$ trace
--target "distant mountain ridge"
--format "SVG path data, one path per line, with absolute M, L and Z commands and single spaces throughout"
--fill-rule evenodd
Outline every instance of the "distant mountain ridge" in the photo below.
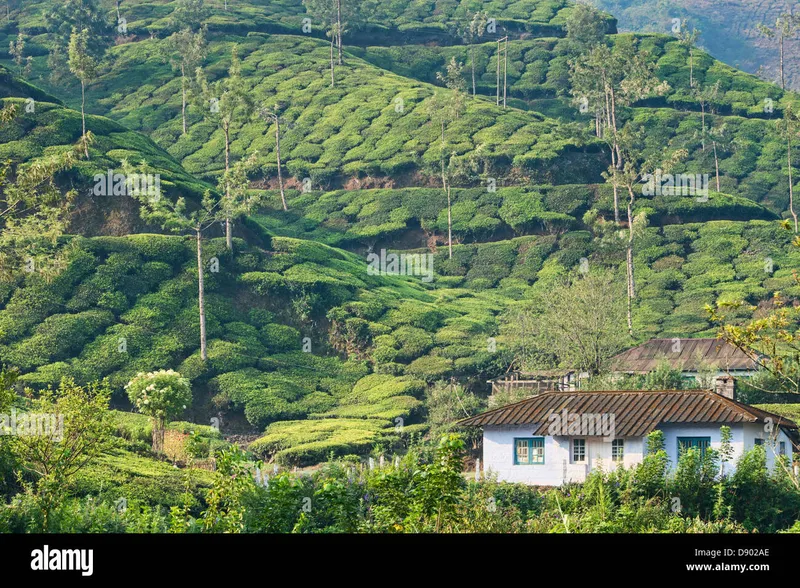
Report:
M 757 73 L 766 79 L 777 81 L 779 77 L 778 39 L 766 39 L 758 33 L 757 25 L 762 23 L 772 27 L 781 14 L 800 9 L 799 3 L 788 0 L 588 0 L 589 3 L 618 17 L 619 31 L 671 33 L 672 18 L 686 19 L 688 26 L 698 28 L 701 33 L 697 43 L 718 59 L 750 73 Z M 800 35 L 785 41 L 785 72 L 787 88 L 800 89 Z

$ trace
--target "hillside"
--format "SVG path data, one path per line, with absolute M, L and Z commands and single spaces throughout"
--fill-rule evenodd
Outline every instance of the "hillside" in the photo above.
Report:
M 484 403 L 488 379 L 503 374 L 516 361 L 507 327 L 514 310 L 555 290 L 585 262 L 625 281 L 625 201 L 616 231 L 602 232 L 614 215 L 613 191 L 603 176 L 612 160 L 607 136 L 600 138 L 594 115 L 579 110 L 569 71 L 583 50 L 566 32 L 573 6 L 561 1 L 383 3 L 365 12 L 344 37 L 343 60 L 331 84 L 332 47 L 321 27 L 302 32 L 305 9 L 300 1 L 213 3 L 206 18 L 208 50 L 201 67 L 210 84 L 230 78 L 234 48 L 240 58 L 242 91 L 256 106 L 279 109 L 281 164 L 288 211 L 280 204 L 275 126 L 255 110 L 226 129 L 207 114 L 206 97 L 192 87 L 183 133 L 181 76 L 165 57 L 176 2 L 127 0 L 119 6 L 129 31 L 110 45 L 86 90 L 87 128 L 96 136 L 89 153 L 62 182 L 83 194 L 64 243 L 68 264 L 53 281 L 25 274 L 0 286 L 0 361 L 20 369 L 22 382 L 40 389 L 69 376 L 81 384 L 108 377 L 118 408 L 129 409 L 123 386 L 138 373 L 170 368 L 190 379 L 195 399 L 185 417 L 198 424 L 221 418 L 226 435 L 245 434 L 255 455 L 289 465 L 311 465 L 333 455 L 368 454 L 375 446 L 397 448 L 430 429 L 429 394 L 438 385 L 458 386 Z M 637 194 L 630 213 L 637 230 L 631 253 L 636 279 L 630 344 L 652 337 L 715 336 L 705 305 L 741 299 L 762 307 L 776 289 L 792 297 L 800 294 L 791 277 L 800 259 L 780 221 L 791 217 L 785 144 L 777 123 L 798 96 L 720 62 L 715 52 L 693 51 L 666 34 L 616 33 L 616 19 L 605 14 L 599 23 L 612 56 L 628 55 L 649 69 L 662 87 L 618 106 L 619 134 L 640 137 L 642 158 L 655 158 L 666 150 L 685 152 L 672 173 L 710 176 L 709 196 Z M 185 198 L 196 209 L 206 192 L 213 193 L 226 167 L 225 131 L 230 135 L 229 164 L 257 154 L 243 191 L 259 205 L 233 223 L 233 250 L 227 250 L 219 223 L 209 223 L 202 260 L 205 277 L 208 360 L 200 358 L 197 256 L 191 230 L 175 235 L 140 220 L 140 203 L 124 195 L 112 203 L 88 196 L 92 176 L 142 161 L 158 175 L 169 201 Z M 44 0 L 15 9 L 3 29 L 6 41 L 23 32 L 33 65 L 25 80 L 8 60 L 0 78 L 3 103 L 38 101 L 34 116 L 17 118 L 0 131 L 2 154 L 23 165 L 73 144 L 81 137 L 81 86 L 74 81 L 53 82 L 46 50 L 55 37 L 46 18 L 54 3 Z M 367 255 L 384 250 L 433 256 L 432 278 L 369 274 Z M 468 11 L 482 7 L 497 17 L 498 29 L 470 46 L 454 32 Z M 497 103 L 498 42 L 508 33 L 507 107 Z M 464 90 L 444 83 L 451 58 L 463 65 Z M 464 104 L 444 129 L 437 118 L 442 102 Z M 444 141 L 453 175 L 449 192 L 441 187 Z M 114 2 L 100 2 L 104 15 L 115 18 Z M 471 59 L 474 54 L 476 97 L 471 97 Z M 753 312 L 740 308 L 734 319 L 746 320 Z M 717 87 L 712 99 L 695 90 Z
M 757 24 L 762 23 L 772 27 L 780 15 L 790 12 L 797 5 L 789 0 L 732 0 L 722 3 L 706 0 L 591 0 L 591 4 L 618 17 L 620 30 L 627 31 L 667 33 L 672 27 L 674 18 L 685 19 L 689 25 L 700 31 L 699 44 L 724 62 L 751 73 L 757 73 L 766 79 L 773 81 L 779 80 L 779 51 L 777 38 L 766 38 L 758 33 Z M 785 72 L 788 88 L 800 89 L 800 38 L 796 35 L 785 42 Z

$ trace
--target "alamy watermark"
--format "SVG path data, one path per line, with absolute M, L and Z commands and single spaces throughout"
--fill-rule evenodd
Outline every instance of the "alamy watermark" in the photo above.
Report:
M 653 174 L 648 173 L 643 175 L 642 194 L 646 196 L 697 196 L 698 201 L 707 201 L 709 190 L 709 174 L 663 174 L 659 169 Z
M 64 419 L 63 414 L 45 413 L 28 413 L 18 412 L 13 408 L 10 414 L 0 414 L 0 435 L 8 436 L 31 437 L 37 436 L 52 437 L 54 441 L 59 442 L 63 440 L 64 430 Z
M 373 252 L 368 254 L 367 259 L 368 266 L 367 271 L 369 275 L 393 275 L 422 276 L 421 281 L 427 283 L 433 281 L 433 254 L 429 253 L 422 254 L 392 253 L 387 254 L 386 249 L 381 249 L 379 254 Z
M 130 174 L 114 173 L 113 170 L 108 170 L 107 174 L 96 174 L 93 180 L 95 184 L 92 191 L 95 196 L 116 196 L 120 195 L 137 196 L 148 196 L 158 199 L 161 194 L 161 179 L 159 174 L 144 174 L 136 173 Z
M 605 441 L 610 442 L 615 438 L 615 413 L 571 413 L 565 408 L 560 412 L 553 412 L 547 417 L 550 422 L 548 429 L 548 435 L 553 436 L 603 436 Z

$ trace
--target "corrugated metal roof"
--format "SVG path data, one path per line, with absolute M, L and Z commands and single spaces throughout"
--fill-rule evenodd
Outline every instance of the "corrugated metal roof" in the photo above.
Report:
M 764 422 L 766 418 L 772 418 L 773 424 L 789 429 L 797 429 L 797 425 L 791 420 L 724 397 L 710 390 L 661 390 L 657 391 L 597 391 L 549 392 L 460 421 L 459 425 L 484 426 L 497 426 L 539 424 L 533 434 L 540 435 L 547 434 L 552 414 L 560 414 L 566 409 L 569 414 L 614 415 L 614 434 L 621 437 L 632 436 L 640 437 L 646 435 L 663 423 L 699 423 L 728 424 Z
M 683 371 L 695 371 L 710 368 L 722 370 L 757 370 L 757 363 L 743 351 L 724 341 L 712 338 L 676 338 L 674 339 L 652 339 L 645 343 L 615 356 L 611 361 L 611 370 L 615 372 L 636 373 L 647 373 L 654 370 L 660 363 L 668 363 L 671 368 Z

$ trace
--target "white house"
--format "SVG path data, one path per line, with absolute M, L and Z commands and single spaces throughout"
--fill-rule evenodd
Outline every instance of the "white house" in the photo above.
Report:
M 459 424 L 483 427 L 483 465 L 485 473 L 494 472 L 499 480 L 537 485 L 559 485 L 565 482 L 582 482 L 593 468 L 613 469 L 620 464 L 629 467 L 641 462 L 646 451 L 646 436 L 656 428 L 664 432 L 666 448 L 672 467 L 676 464 L 681 447 L 721 448 L 720 427 L 726 425 L 731 428 L 733 456 L 725 471 L 732 472 L 738 457 L 758 443 L 766 445 L 768 465 L 772 469 L 777 455 L 787 455 L 790 463 L 799 438 L 797 424 L 783 417 L 757 409 L 708 390 L 666 390 L 662 391 L 551 391 L 463 420 Z

